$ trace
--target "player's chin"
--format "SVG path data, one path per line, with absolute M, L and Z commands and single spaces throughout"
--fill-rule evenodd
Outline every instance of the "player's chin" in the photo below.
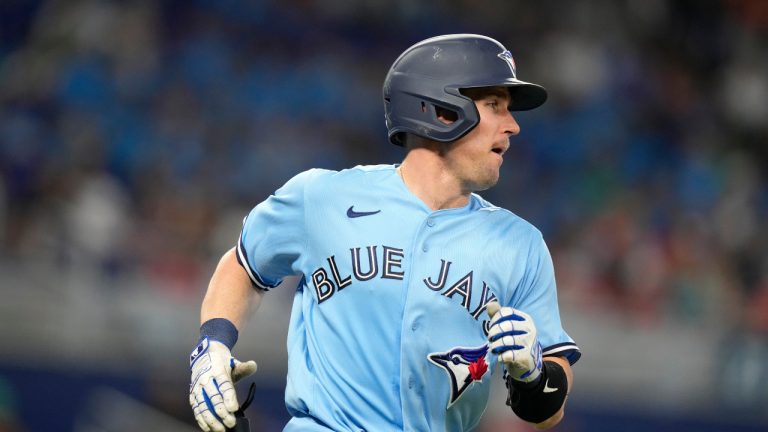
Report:
M 486 172 L 484 176 L 475 182 L 473 190 L 478 192 L 486 190 L 494 186 L 498 183 L 499 177 L 499 173 L 498 168 L 494 170 L 490 170 Z

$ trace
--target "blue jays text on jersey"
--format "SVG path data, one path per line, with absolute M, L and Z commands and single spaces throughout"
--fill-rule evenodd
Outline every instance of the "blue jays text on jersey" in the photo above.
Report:
M 289 357 L 286 405 L 293 418 L 284 430 L 385 431 L 470 430 L 478 424 L 487 403 L 496 358 L 488 353 L 485 307 L 490 300 L 525 311 L 534 318 L 544 355 L 562 355 L 574 363 L 580 355 L 577 346 L 561 327 L 551 258 L 539 231 L 509 211 L 496 207 L 474 194 L 465 207 L 433 211 L 409 191 L 392 165 L 362 166 L 342 171 L 310 170 L 296 176 L 266 200 L 255 207 L 246 218 L 237 249 L 238 258 L 256 287 L 265 291 L 277 286 L 286 275 L 303 276 L 295 295 L 287 341 Z
M 402 260 L 406 257 L 403 249 L 382 245 L 380 259 L 377 253 L 377 245 L 365 247 L 367 258 L 366 264 L 361 264 L 361 247 L 350 248 L 350 265 L 352 269 L 352 274 L 344 278 L 340 273 L 335 256 L 331 256 L 326 259 L 329 270 L 324 267 L 320 267 L 311 273 L 311 280 L 314 287 L 318 303 L 326 301 L 337 292 L 353 284 L 353 275 L 356 282 L 368 281 L 376 277 L 403 280 L 405 275 L 402 270 Z M 447 281 L 452 262 L 441 258 L 439 265 L 439 270 L 435 275 L 435 282 L 432 276 L 425 276 L 422 280 L 424 286 L 449 298 L 456 296 L 461 297 L 461 305 L 477 320 L 485 309 L 485 306 L 496 298 L 489 286 L 483 280 L 481 294 L 474 305 L 472 298 L 473 269 L 448 286 Z M 486 336 L 488 332 L 486 327 Z

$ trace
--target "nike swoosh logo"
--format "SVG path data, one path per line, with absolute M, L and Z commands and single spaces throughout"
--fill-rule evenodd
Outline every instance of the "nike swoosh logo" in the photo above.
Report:
M 557 388 L 553 388 L 548 386 L 548 379 L 545 384 L 545 386 L 543 390 L 543 393 L 550 393 L 560 390 Z
M 368 216 L 379 213 L 382 210 L 378 210 L 369 212 L 360 212 L 354 211 L 353 206 L 350 206 L 346 213 L 349 218 L 355 218 L 359 217 Z

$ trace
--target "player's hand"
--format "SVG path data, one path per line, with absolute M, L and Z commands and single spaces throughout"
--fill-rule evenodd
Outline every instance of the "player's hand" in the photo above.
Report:
M 254 361 L 242 362 L 235 359 L 226 345 L 206 337 L 195 347 L 190 356 L 191 381 L 189 401 L 198 424 L 203 431 L 224 432 L 226 427 L 234 427 L 236 423 L 234 413 L 239 407 L 234 387 L 234 383 L 256 371 L 257 366 Z
M 540 377 L 542 366 L 542 360 L 541 347 L 538 341 L 536 328 L 531 317 L 522 311 L 507 307 L 501 307 L 498 302 L 494 301 L 487 304 L 487 311 L 490 318 L 490 328 L 488 337 L 492 354 L 498 355 L 498 359 L 504 363 L 508 374 L 516 381 L 527 383 L 535 382 Z

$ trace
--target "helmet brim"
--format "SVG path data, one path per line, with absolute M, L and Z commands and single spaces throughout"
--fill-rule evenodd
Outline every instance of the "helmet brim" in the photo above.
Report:
M 511 78 L 500 82 L 488 83 L 466 86 L 461 86 L 461 88 L 471 88 L 494 87 L 500 86 L 509 88 L 511 101 L 509 107 L 509 111 L 524 111 L 533 109 L 539 107 L 547 100 L 548 94 L 545 88 L 539 85 Z

